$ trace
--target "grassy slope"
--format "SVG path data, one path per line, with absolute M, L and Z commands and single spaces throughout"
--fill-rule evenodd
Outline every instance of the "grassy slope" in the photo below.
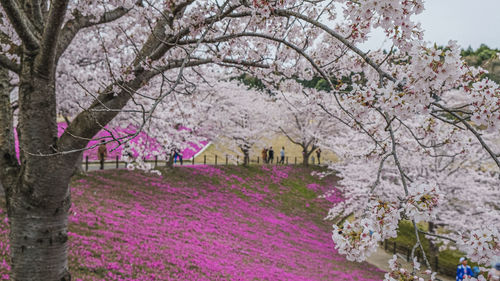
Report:
M 70 268 L 75 280 L 382 280 L 383 273 L 369 265 L 348 262 L 334 250 L 330 237 L 331 226 L 322 220 L 330 203 L 316 196 L 335 184 L 335 178 L 319 180 L 310 176 L 310 168 L 297 167 L 253 166 L 248 168 L 240 167 L 200 167 L 193 168 L 184 167 L 165 172 L 163 177 L 121 170 L 97 172 L 72 180 L 73 205 L 70 220 Z M 7 225 L 3 224 L 0 233 L 0 262 L 7 257 L 5 242 Z M 7 266 L 0 263 L 0 279 L 7 275 Z M 340 200 L 337 195 L 329 198 L 331 202 Z M 4 214 L 0 212 L 0 223 L 4 222 Z

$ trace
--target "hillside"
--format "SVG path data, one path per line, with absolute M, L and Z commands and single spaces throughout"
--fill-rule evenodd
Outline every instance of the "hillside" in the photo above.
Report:
M 249 168 L 229 166 L 225 167 L 195 166 L 178 168 L 161 176 L 123 170 L 100 171 L 74 179 L 71 185 L 73 203 L 70 219 L 70 267 L 74 280 L 382 280 L 383 272 L 366 263 L 362 264 L 348 262 L 335 251 L 330 236 L 331 226 L 322 220 L 329 205 L 340 200 L 339 195 L 334 193 L 325 200 L 317 197 L 335 183 L 335 178 L 331 177 L 319 180 L 310 176 L 311 169 L 299 167 L 253 166 Z M 8 279 L 7 250 L 7 220 L 3 211 L 0 215 L 0 278 Z

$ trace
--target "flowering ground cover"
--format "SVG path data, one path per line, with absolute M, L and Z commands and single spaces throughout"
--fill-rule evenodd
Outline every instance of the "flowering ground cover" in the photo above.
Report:
M 135 133 L 136 131 L 133 127 L 127 128 L 123 128 L 119 127 L 109 128 L 106 126 L 106 130 L 99 131 L 93 140 L 89 141 L 87 148 L 83 153 L 83 158 L 87 157 L 93 161 L 98 160 L 98 155 L 97 150 L 101 139 L 108 141 L 112 140 L 111 134 L 107 130 L 111 131 L 114 135 L 114 137 L 123 137 Z M 151 153 L 147 153 L 143 156 L 145 159 L 152 160 L 156 158 L 154 157 L 162 151 L 161 146 L 156 140 L 141 130 L 135 137 L 130 140 L 130 144 L 132 144 L 131 151 L 133 157 L 138 157 L 139 153 L 135 150 L 135 146 L 139 147 L 143 146 L 148 148 Z M 189 159 L 202 150 L 204 146 L 208 144 L 208 141 L 203 141 L 199 143 L 188 142 L 186 148 L 182 149 L 181 153 L 185 159 Z M 112 142 L 107 145 L 108 149 L 108 159 L 115 159 L 116 156 L 121 160 L 123 145 L 119 145 L 114 142 Z M 15 128 L 14 130 L 16 156 L 19 160 L 20 151 L 18 138 Z M 58 123 L 58 137 L 63 134 L 67 127 L 67 123 Z
M 317 198 L 336 182 L 332 176 L 320 180 L 310 176 L 311 169 L 299 167 L 254 166 L 249 168 L 233 167 L 196 166 L 177 168 L 160 176 L 135 171 L 119 170 L 99 171 L 74 179 L 71 186 L 73 204 L 70 219 L 70 267 L 74 280 L 383 280 L 383 272 L 366 263 L 359 264 L 347 261 L 335 251 L 331 238 L 331 226 L 322 219 L 331 204 L 342 200 L 339 194 L 334 192 L 328 198 Z M 8 249 L 7 238 L 8 226 L 4 211 L 0 211 L 0 279 L 8 279 Z

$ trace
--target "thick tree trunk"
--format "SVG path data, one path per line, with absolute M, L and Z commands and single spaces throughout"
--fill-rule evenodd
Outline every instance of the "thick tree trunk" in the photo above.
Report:
M 308 149 L 309 145 L 304 144 L 300 146 L 302 147 L 302 149 L 303 163 L 302 161 L 303 166 L 309 166 L 309 159 L 312 153 L 316 150 L 316 146 L 313 145 L 309 151 Z
M 11 182 L 6 195 L 7 199 L 7 212 L 11 228 L 10 235 L 10 247 L 12 264 L 11 275 L 11 280 L 70 280 L 67 263 L 68 245 L 67 229 L 68 219 L 68 211 L 71 206 L 69 184 L 78 157 L 77 153 L 62 155 L 58 154 L 57 139 L 56 102 L 54 76 L 46 77 L 38 74 L 33 65 L 33 58 L 25 55 L 22 60 L 22 67 L 23 71 L 20 77 L 19 96 L 19 139 L 22 165 L 19 171 L 16 181 Z
M 70 205 L 70 196 L 67 184 L 56 180 L 58 186 L 46 183 L 42 185 L 38 184 L 32 185 L 27 183 L 16 187 L 9 201 L 8 213 L 11 230 L 9 238 L 12 263 L 11 280 L 62 280 L 69 281 L 70 277 L 67 264 L 68 244 L 67 226 L 68 222 L 68 212 Z M 52 188 L 63 189 L 67 191 L 63 198 L 45 196 L 40 198 L 34 196 L 35 190 L 52 189 Z
M 244 160 L 243 164 L 244 166 L 248 166 L 250 163 L 249 151 L 247 150 L 245 150 L 244 153 Z
M 302 165 L 304 166 L 308 166 L 309 164 L 309 159 L 310 155 L 312 152 L 312 150 L 310 151 L 307 150 L 307 147 L 303 146 L 301 147 L 303 148 L 302 153 L 303 158 Z
M 311 154 L 303 153 L 303 163 L 302 161 L 303 166 L 308 166 L 309 164 L 309 155 Z

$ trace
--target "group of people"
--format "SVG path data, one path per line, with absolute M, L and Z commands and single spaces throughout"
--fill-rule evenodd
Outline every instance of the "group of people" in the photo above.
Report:
M 471 280 L 469 279 L 473 277 L 475 278 L 479 277 L 480 273 L 480 269 L 476 266 L 472 269 L 468 264 L 467 266 L 468 261 L 466 257 L 461 257 L 459 261 L 460 264 L 458 265 L 457 270 L 456 277 L 456 281 Z M 492 270 L 488 276 L 488 280 L 493 281 L 500 281 L 500 260 L 495 262 L 491 265 L 493 266 Z
M 271 145 L 269 148 L 269 149 L 264 147 L 264 148 L 261 153 L 262 155 L 263 163 L 273 163 L 274 161 L 274 151 Z M 279 161 L 277 158 L 276 160 L 278 164 L 284 164 L 285 162 L 285 149 L 283 146 L 282 149 L 280 151 L 280 156 Z

